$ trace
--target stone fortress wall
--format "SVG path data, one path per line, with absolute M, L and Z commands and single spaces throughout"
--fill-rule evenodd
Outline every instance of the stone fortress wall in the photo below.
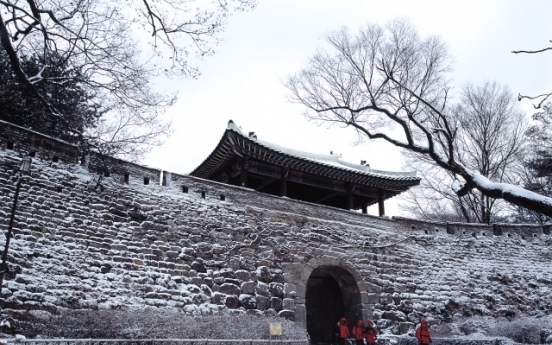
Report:
M 206 314 L 230 311 L 257 314 L 280 314 L 306 324 L 308 313 L 317 306 L 309 305 L 308 296 L 313 277 L 331 276 L 339 284 L 348 320 L 373 319 L 381 330 L 395 334 L 407 333 L 423 317 L 439 322 L 449 322 L 460 316 L 483 315 L 514 317 L 524 315 L 538 316 L 550 313 L 552 280 L 550 226 L 496 224 L 492 226 L 422 222 L 410 219 L 377 217 L 260 193 L 251 190 L 141 166 L 112 158 L 90 156 L 87 169 L 80 164 L 76 146 L 4 123 L 0 128 L 0 230 L 6 232 L 15 188 L 15 172 L 23 155 L 35 152 L 30 175 L 23 184 L 9 256 L 11 272 L 3 290 L 3 313 L 22 319 L 45 312 L 55 313 L 67 308 L 141 308 L 145 306 L 175 309 L 194 314 Z

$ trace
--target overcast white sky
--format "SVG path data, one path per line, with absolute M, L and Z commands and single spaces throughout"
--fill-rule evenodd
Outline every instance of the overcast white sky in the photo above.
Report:
M 299 71 L 316 49 L 325 47 L 322 38 L 325 34 L 346 26 L 354 33 L 367 22 L 384 23 L 398 17 L 410 18 L 422 37 L 437 34 L 448 44 L 455 62 L 453 76 L 458 90 L 465 82 L 480 83 L 489 80 L 507 84 L 514 93 L 537 94 L 552 91 L 552 52 L 535 55 L 514 55 L 510 51 L 521 49 L 538 49 L 548 46 L 552 35 L 552 1 L 542 0 L 507 1 L 503 0 L 393 0 L 261 0 L 256 10 L 232 15 L 216 55 L 198 63 L 203 74 L 196 80 L 175 81 L 164 86 L 179 92 L 179 102 L 166 113 L 173 120 L 173 134 L 161 148 L 155 148 L 143 162 L 150 166 L 178 173 L 189 173 L 203 161 L 217 145 L 230 119 L 247 131 L 254 131 L 260 139 L 284 146 L 315 153 L 328 153 L 332 151 L 343 154 L 343 158 L 356 163 L 365 158 L 373 169 L 402 171 L 402 161 L 399 151 L 385 143 L 368 142 L 355 146 L 355 138 L 350 130 L 337 128 L 320 128 L 301 117 L 302 107 L 286 102 L 287 90 L 282 83 L 288 75 Z M 386 214 L 401 215 L 394 201 L 386 202 Z M 530 103 L 526 102 L 522 107 L 531 111 Z

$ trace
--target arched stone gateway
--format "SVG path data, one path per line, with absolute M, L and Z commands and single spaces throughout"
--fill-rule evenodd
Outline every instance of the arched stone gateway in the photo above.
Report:
M 291 263 L 284 266 L 284 277 L 289 288 L 297 291 L 297 298 L 295 304 L 295 319 L 306 326 L 313 343 L 327 343 L 333 327 L 341 317 L 346 317 L 351 328 L 357 319 L 369 320 L 373 318 L 374 305 L 379 302 L 380 295 L 382 288 L 378 285 L 367 282 L 352 263 L 338 255 L 323 255 L 310 259 L 306 264 Z
M 310 338 L 313 343 L 330 343 L 333 338 L 333 331 L 338 320 L 342 317 L 347 318 L 350 327 L 362 313 L 362 308 L 359 288 L 355 280 L 351 274 L 344 269 L 336 266 L 320 266 L 313 270 L 307 282 L 305 303 L 306 307 L 306 325 Z

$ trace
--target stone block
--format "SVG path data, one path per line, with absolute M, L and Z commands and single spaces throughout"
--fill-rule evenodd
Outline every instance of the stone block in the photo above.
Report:
M 270 308 L 270 299 L 267 297 L 258 295 L 256 296 L 257 308 L 260 310 L 265 310 L 269 308 Z
M 225 278 L 224 281 L 225 283 L 229 283 L 233 284 L 237 286 L 240 286 L 241 284 L 239 280 L 237 279 L 229 278 Z
M 245 282 L 241 284 L 241 292 L 244 294 L 254 294 L 255 290 L 255 283 L 253 282 Z
M 296 284 L 296 297 L 303 298 L 305 298 L 306 294 L 306 289 L 305 285 L 301 284 Z
M 239 304 L 239 301 L 237 296 L 235 295 L 227 295 L 225 299 L 225 306 L 230 309 L 234 309 L 238 308 Z
M 256 271 L 257 280 L 261 282 L 268 283 L 270 283 L 272 280 L 272 276 L 269 268 L 265 266 L 259 266 Z
M 214 285 L 213 280 L 213 279 L 209 277 L 206 277 L 202 278 L 203 285 L 204 284 L 208 286 L 211 287 Z
M 284 285 L 280 283 L 273 282 L 269 284 L 269 291 L 275 296 L 279 297 L 283 297 L 284 295 Z
M 209 286 L 205 285 L 207 284 L 202 284 L 200 287 L 201 291 L 206 295 L 210 297 L 212 295 L 212 291 Z
M 195 271 L 204 273 L 206 272 L 206 268 L 204 263 L 203 262 L 195 261 L 191 264 L 192 269 L 197 270 Z
M 391 320 L 396 321 L 403 322 L 407 320 L 407 318 L 405 314 L 400 311 L 394 310 L 396 311 L 384 311 L 382 315 L 382 318 Z
M 380 298 L 379 294 L 375 293 L 360 292 L 361 298 L 361 303 L 366 304 L 375 304 L 379 303 Z
M 374 321 L 378 329 L 386 329 L 390 330 L 393 334 L 398 334 L 399 330 L 398 326 L 398 322 L 392 320 L 386 319 L 378 319 Z
M 249 271 L 243 270 L 238 270 L 236 271 L 235 272 L 235 277 L 241 281 L 249 281 L 251 278 L 251 274 Z
M 282 311 L 278 312 L 277 316 L 280 317 L 290 320 L 294 321 L 295 319 L 295 312 L 290 310 L 280 310 Z
M 256 289 L 256 291 L 255 289 L 257 295 L 260 295 L 268 297 L 270 294 L 269 289 L 269 285 L 262 282 L 257 282 Z
M 296 296 L 296 284 L 286 283 L 284 285 L 284 296 L 287 298 L 292 298 Z
M 164 254 L 166 254 L 166 256 L 172 259 L 177 258 L 179 255 L 179 253 L 175 251 L 168 251 Z
M 281 298 L 277 297 L 273 297 L 271 298 L 270 299 L 270 307 L 276 311 L 280 311 L 282 309 L 283 303 Z
M 202 236 L 200 235 L 195 235 L 191 234 L 193 235 L 189 235 L 189 239 L 194 242 L 201 242 L 202 240 Z
M 284 274 L 284 278 L 286 274 L 294 274 L 299 273 L 300 275 L 302 268 L 303 265 L 302 265 L 298 263 L 290 263 L 286 265 L 284 269 L 285 270 Z M 315 260 L 317 259 L 312 259 Z
M 303 325 L 306 325 L 306 306 L 303 304 L 296 304 L 295 307 L 295 318 L 296 322 L 298 322 Z
M 210 297 L 202 293 L 198 293 L 200 294 L 195 294 L 191 295 L 192 302 L 197 305 L 203 304 L 204 303 L 210 300 Z
M 284 298 L 283 301 L 282 308 L 285 310 L 294 310 L 295 308 L 295 304 L 293 299 L 289 298 Z
M 235 277 L 234 270 L 231 268 L 224 268 L 220 270 L 219 269 L 219 273 L 221 277 L 226 278 L 233 278 Z
M 392 294 L 386 293 L 381 293 L 380 295 L 380 299 L 379 303 L 383 305 L 385 305 L 393 303 L 393 301 Z
M 408 334 L 409 332 L 413 332 L 415 329 L 415 324 L 410 322 L 399 322 L 399 333 L 402 334 Z
M 374 318 L 374 316 L 373 309 L 361 309 L 362 319 L 365 320 L 373 320 Z
M 285 281 L 284 277 L 282 273 L 275 273 L 272 278 L 273 282 L 282 283 L 282 285 Z
M 358 283 L 359 288 L 361 291 L 365 291 L 371 293 L 381 293 L 383 290 L 381 286 L 376 284 L 364 281 L 362 281 Z
M 239 287 L 234 284 L 227 283 L 223 283 L 225 284 L 220 285 L 219 291 L 228 295 L 239 295 L 241 291 Z
M 239 294 L 239 305 L 244 307 L 246 309 L 255 309 L 257 308 L 257 304 L 256 299 L 254 296 L 245 294 L 241 294 L 240 296 Z

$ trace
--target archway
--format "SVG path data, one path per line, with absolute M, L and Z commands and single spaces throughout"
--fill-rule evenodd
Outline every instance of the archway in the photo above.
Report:
M 335 326 L 341 317 L 347 318 L 350 327 L 355 323 L 357 319 L 361 314 L 360 295 L 358 286 L 354 278 L 349 272 L 342 268 L 335 266 L 321 266 L 314 269 L 309 276 L 306 287 L 306 298 L 305 302 L 307 331 L 313 344 L 330 344 L 334 338 Z

